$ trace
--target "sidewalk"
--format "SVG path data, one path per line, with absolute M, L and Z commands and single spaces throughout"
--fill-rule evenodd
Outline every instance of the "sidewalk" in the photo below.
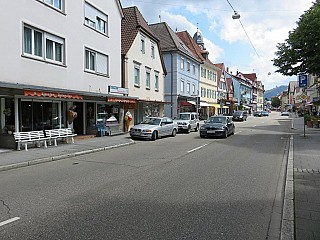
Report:
M 304 127 L 302 117 L 298 118 L 293 118 L 292 130 L 293 138 L 293 156 L 294 178 L 294 198 L 295 226 L 296 240 L 320 239 L 320 129 L 312 128 L 305 128 L 305 137 L 303 129 Z
M 129 145 L 135 143 L 131 139 L 128 133 L 124 133 L 126 134 L 122 134 L 111 136 L 99 137 L 87 138 L 83 139 L 83 137 L 75 137 L 75 144 L 69 143 L 65 143 L 59 142 L 57 146 L 48 146 L 48 148 L 41 147 L 39 148 L 30 148 L 26 152 L 22 147 L 22 151 L 12 150 L 6 150 L 2 149 L 0 153 L 0 172 L 3 171 L 20 167 L 24 167 L 40 163 L 58 160 L 71 157 L 94 152 L 103 151 L 113 148 Z

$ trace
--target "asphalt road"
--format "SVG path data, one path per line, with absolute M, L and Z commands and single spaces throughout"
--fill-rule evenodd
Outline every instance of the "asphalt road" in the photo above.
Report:
M 286 117 L 280 117 L 279 113 L 273 113 L 270 117 L 257 118 L 249 117 L 247 122 L 236 122 L 236 134 L 225 139 L 201 139 L 198 133 L 183 134 L 154 141 L 136 141 L 136 144 L 121 148 L 81 156 L 64 160 L 36 165 L 26 168 L 21 168 L 0 173 L 0 234 L 0 239 L 137 239 L 267 239 L 274 201 L 278 184 L 282 161 L 288 140 L 291 121 Z M 1 225 L 7 219 L 13 219 L 11 223 Z

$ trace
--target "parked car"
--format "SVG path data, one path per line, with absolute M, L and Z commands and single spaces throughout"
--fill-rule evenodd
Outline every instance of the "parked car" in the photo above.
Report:
M 289 112 L 285 111 L 283 112 L 281 112 L 281 116 L 289 116 Z
M 253 116 L 258 117 L 262 117 L 262 111 L 255 111 L 253 114 Z
M 269 113 L 266 111 L 262 111 L 261 114 L 263 116 L 269 116 Z
M 247 112 L 243 111 L 236 111 L 233 113 L 232 120 L 235 121 L 246 121 L 247 119 Z
M 197 132 L 199 129 L 200 122 L 199 121 L 198 114 L 195 112 L 183 112 L 181 113 L 180 113 L 177 119 L 174 119 L 178 126 L 178 131 L 184 131 L 188 133 L 190 133 L 191 130 L 193 130 Z
M 167 117 L 149 117 L 139 124 L 132 127 L 131 127 L 129 132 L 132 139 L 139 138 L 155 140 L 161 137 L 166 136 L 171 136 L 175 137 L 178 130 L 178 128 L 177 123 L 172 120 L 171 118 Z
M 235 126 L 233 122 L 231 117 L 223 116 L 211 116 L 205 123 L 205 124 L 200 127 L 200 137 L 202 138 L 206 137 L 221 136 L 225 138 L 226 138 L 230 135 L 233 135 L 235 132 Z

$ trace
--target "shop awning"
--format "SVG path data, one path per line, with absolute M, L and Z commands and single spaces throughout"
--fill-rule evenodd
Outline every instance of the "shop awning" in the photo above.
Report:
M 216 108 L 220 108 L 220 104 L 211 104 L 211 106 Z
M 203 107 L 207 107 L 211 106 L 209 103 L 205 102 L 200 102 L 200 106 Z
M 194 101 L 186 101 L 189 103 L 193 105 L 196 105 L 196 102 Z

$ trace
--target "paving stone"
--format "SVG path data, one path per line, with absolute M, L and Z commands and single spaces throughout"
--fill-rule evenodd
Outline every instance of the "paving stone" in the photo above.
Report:
M 299 240 L 315 240 L 314 235 L 312 231 L 307 231 L 299 229 L 296 229 L 296 238 L 294 239 Z
M 313 211 L 311 213 L 310 211 L 311 219 L 315 221 L 320 221 L 320 210 L 319 212 Z M 319 227 L 319 233 L 320 231 L 320 225 Z
M 319 231 L 320 227 L 320 223 L 319 221 L 315 221 L 301 218 L 296 217 L 295 221 L 296 229 L 301 229 L 307 231 L 312 231 L 314 232 Z
M 298 216 L 298 218 L 302 218 L 311 220 L 315 220 L 312 218 L 311 212 L 312 214 L 312 212 L 306 210 L 302 210 L 296 209 L 295 212 L 296 219 Z

